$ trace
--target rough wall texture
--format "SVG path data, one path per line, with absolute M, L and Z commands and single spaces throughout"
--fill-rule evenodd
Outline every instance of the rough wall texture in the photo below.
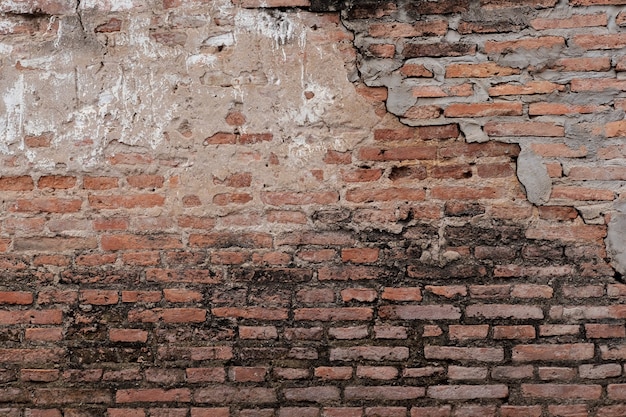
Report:
M 625 416 L 626 286 L 619 281 L 626 270 L 626 206 L 621 195 L 626 173 L 626 77 L 626 14 L 623 0 L 444 0 L 438 1 L 214 0 L 1 0 L 0 5 L 0 205 L 0 416 L 21 417 L 410 417 Z

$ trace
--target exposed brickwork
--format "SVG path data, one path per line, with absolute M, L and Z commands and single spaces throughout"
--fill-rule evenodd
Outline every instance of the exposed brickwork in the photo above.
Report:
M 0 416 L 21 417 L 467 417 L 626 416 L 626 305 L 626 284 L 619 283 L 624 225 L 625 92 L 626 0 L 463 0 L 415 1 L 270 0 L 24 1 L 0 2 L 0 29 L 3 75 L 0 88 Z

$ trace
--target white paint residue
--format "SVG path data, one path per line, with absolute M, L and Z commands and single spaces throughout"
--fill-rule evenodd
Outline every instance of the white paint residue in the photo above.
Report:
M 332 105 L 335 97 L 331 89 L 320 85 L 314 82 L 310 81 L 304 84 L 303 98 L 300 107 L 296 109 L 287 109 L 289 119 L 294 121 L 301 126 L 318 122 L 321 120 L 328 107 Z M 313 98 L 307 99 L 304 95 L 304 91 L 308 91 L 314 94 Z
M 137 0 L 115 0 L 111 1 L 107 0 L 82 0 L 80 3 L 80 8 L 84 10 L 92 9 L 96 9 L 115 12 L 118 11 L 125 11 L 140 6 L 144 2 Z
M 227 33 L 219 35 L 210 37 L 203 42 L 204 45 L 209 46 L 217 47 L 222 46 L 232 46 L 235 41 L 233 33 Z
M 198 65 L 213 66 L 217 60 L 217 56 L 210 54 L 197 54 L 189 56 L 186 60 L 187 70 L 191 66 Z
M 271 15 L 262 9 L 251 10 L 243 9 L 238 12 L 235 18 L 235 24 L 238 31 L 243 32 L 255 32 L 273 40 L 275 48 L 281 47 L 294 39 L 296 35 L 296 29 L 303 29 L 296 27 L 296 24 L 292 21 L 287 13 L 279 12 L 273 12 Z
M 10 55 L 13 50 L 13 46 L 8 44 L 0 43 L 0 54 L 5 55 Z
M 312 146 L 303 136 L 299 136 L 294 138 L 292 142 L 288 144 L 288 155 L 287 164 L 296 167 L 301 167 L 306 165 L 308 160 L 314 155 L 326 154 L 327 148 L 324 142 L 318 141 Z
M 25 89 L 24 76 L 20 75 L 14 85 L 2 97 L 5 108 L 4 115 L 0 117 L 0 153 L 9 154 L 9 146 L 22 138 L 25 109 L 24 95 Z M 23 148 L 23 143 L 20 147 Z

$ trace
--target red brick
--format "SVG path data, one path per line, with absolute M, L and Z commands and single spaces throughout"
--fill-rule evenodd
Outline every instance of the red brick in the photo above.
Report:
M 247 387 L 239 387 L 239 388 L 223 386 L 212 386 L 214 387 L 199 389 L 194 392 L 194 400 L 196 403 L 243 404 L 251 404 L 276 403 L 276 394 L 274 389 L 267 388 Z
M 15 305 L 28 305 L 33 303 L 33 294 L 29 292 L 21 291 L 0 291 L 0 304 Z
M 378 261 L 379 252 L 379 248 L 346 248 L 341 251 L 342 262 L 362 263 L 372 263 Z
M 521 384 L 522 394 L 524 397 L 539 398 L 570 399 L 585 399 L 590 400 L 595 399 L 599 399 L 602 393 L 602 387 L 599 385 L 577 385 L 555 384 Z
M 236 382 L 263 382 L 268 371 L 268 368 L 264 367 L 245 367 L 240 366 L 236 367 L 231 367 L 229 370 L 229 380 Z
M 503 67 L 493 62 L 484 62 L 486 63 L 471 64 L 457 63 L 448 65 L 445 74 L 446 78 L 486 78 L 502 76 L 507 76 L 519 74 L 521 72 L 519 69 L 507 67 Z
M 579 374 L 580 378 L 589 379 L 600 379 L 616 377 L 621 376 L 622 372 L 622 368 L 620 364 L 614 363 L 609 364 L 603 364 L 597 365 L 589 364 L 579 365 Z
M 59 341 L 63 339 L 63 328 L 26 328 L 25 331 L 25 339 L 29 341 L 50 342 Z
M 134 194 L 129 195 L 89 195 L 88 200 L 90 205 L 93 209 L 102 210 L 145 208 L 159 207 L 164 205 L 165 201 L 165 197 L 157 194 Z
M 398 374 L 398 369 L 394 367 L 386 366 L 357 366 L 356 376 L 359 378 L 373 379 L 380 380 L 392 380 L 396 378 Z
M 368 87 L 364 85 L 357 85 L 356 88 L 357 95 L 358 94 L 366 99 L 371 102 L 381 102 L 387 100 L 388 96 L 388 92 L 386 87 Z
M 368 335 L 368 330 L 367 326 L 355 326 L 351 327 L 334 327 L 329 329 L 328 333 L 331 338 L 339 339 L 343 340 L 360 339 L 366 338 Z
M 347 386 L 344 390 L 344 396 L 347 401 L 364 400 L 393 401 L 406 400 L 410 400 L 423 397 L 425 396 L 425 388 L 421 387 L 397 386 Z
M 404 347 L 365 346 L 354 346 L 356 347 L 335 348 L 331 348 L 330 353 L 330 361 L 358 361 L 362 360 L 381 361 L 402 361 L 407 359 L 409 354 L 408 348 Z
M 558 227 L 545 226 L 529 228 L 526 232 L 526 238 L 531 239 L 551 240 L 574 241 L 595 241 L 602 239 L 606 236 L 606 229 L 604 226 L 584 225 L 576 225 L 570 226 L 562 225 Z
M 366 302 L 370 302 L 374 301 L 377 297 L 377 293 L 375 290 L 367 288 L 348 288 L 341 291 L 342 301 L 347 302 L 353 301 Z
M 191 417 L 229 417 L 229 408 L 202 408 L 192 407 L 191 410 Z
M 474 304 L 467 307 L 465 313 L 467 317 L 482 317 L 488 319 L 504 318 L 523 319 L 541 319 L 544 317 L 542 309 L 538 306 L 530 305 L 517 305 L 495 304 Z
M 454 43 L 440 42 L 438 43 L 426 43 L 422 44 L 412 43 L 405 44 L 403 51 L 404 58 L 435 57 L 452 57 L 470 55 L 476 55 L 476 45 L 465 43 Z M 421 4 L 429 4 L 428 2 Z
M 0 191 L 30 191 L 34 189 L 34 184 L 33 179 L 29 176 L 19 176 L 15 177 L 0 177 Z
M 405 417 L 408 410 L 404 407 L 367 407 L 365 410 L 365 417 Z
M 453 380 L 485 380 L 488 375 L 488 369 L 483 367 L 465 367 L 450 365 L 448 368 L 448 379 Z
M 400 306 L 383 306 L 379 308 L 379 317 L 387 319 L 414 320 L 458 320 L 461 316 L 461 312 L 459 308 L 451 305 L 402 305 Z
M 353 370 L 352 367 L 331 367 L 324 366 L 320 367 L 315 367 L 314 372 L 315 377 L 320 378 L 324 380 L 348 380 L 352 378 L 352 374 Z
M 145 343 L 148 338 L 148 332 L 144 330 L 136 329 L 109 329 L 109 340 L 112 342 L 134 342 Z
M 474 95 L 474 88 L 472 83 L 464 83 L 462 84 L 454 85 L 432 86 L 428 85 L 413 87 L 412 92 L 413 97 L 420 98 L 431 98 L 454 97 L 468 97 Z
M 580 326 L 576 325 L 540 325 L 539 330 L 540 328 L 540 336 L 550 336 L 573 335 L 578 335 L 580 332 Z
M 525 379 L 533 377 L 534 369 L 530 364 L 526 366 L 501 366 L 493 368 L 491 374 L 492 378 L 499 380 L 504 379 Z
M 63 320 L 63 310 L 12 310 L 8 311 L 4 310 L 0 310 L 0 325 L 6 325 L 29 324 L 39 325 L 62 324 Z
M 363 160 L 380 161 L 391 161 L 414 160 L 434 160 L 437 156 L 437 148 L 433 146 L 422 146 L 414 146 L 400 147 L 388 149 L 369 147 L 361 148 L 358 152 L 359 159 Z
M 424 288 L 433 294 L 447 298 L 454 298 L 458 296 L 467 296 L 467 287 L 458 285 L 454 286 L 435 286 L 429 285 Z
M 146 236 L 142 235 L 120 234 L 115 235 L 103 235 L 101 238 L 101 248 L 106 251 L 131 250 L 150 250 L 175 249 L 182 248 L 182 244 L 179 236 L 173 235 L 154 235 Z
M 402 287 L 398 288 L 392 287 L 385 287 L 381 296 L 384 300 L 399 301 L 421 301 L 422 299 L 421 289 L 418 287 Z
M 552 287 L 546 285 L 528 284 L 521 284 L 517 285 L 514 285 L 511 291 L 511 297 L 527 299 L 528 298 L 552 298 L 553 294 L 553 290 Z
M 294 319 L 300 321 L 300 320 L 313 321 L 362 321 L 371 319 L 373 315 L 373 311 L 371 308 L 361 307 L 344 307 L 342 308 L 300 308 L 294 310 Z
M 595 78 L 591 79 L 573 79 L 570 83 L 570 88 L 572 92 L 599 92 L 609 90 L 615 90 L 622 91 L 626 90 L 626 80 L 610 78 Z
M 552 345 L 548 344 L 538 345 L 518 345 L 513 347 L 512 354 L 513 361 L 579 361 L 592 359 L 594 355 L 594 345 L 589 343 L 577 343 L 572 344 L 564 344 Z
M 531 38 L 508 41 L 487 41 L 484 46 L 484 51 L 488 54 L 497 54 L 515 52 L 520 49 L 531 50 L 536 50 L 544 48 L 548 49 L 553 48 L 560 48 L 565 46 L 565 39 L 557 36 L 543 36 L 541 37 Z
M 49 175 L 40 177 L 37 184 L 40 189 L 48 188 L 57 189 L 67 189 L 71 188 L 75 186 L 77 181 L 76 177 L 66 176 Z
M 551 416 L 558 417 L 586 417 L 590 414 L 588 414 L 587 406 L 583 404 L 573 405 L 549 405 L 548 410 Z
M 19 199 L 16 201 L 15 205 L 11 207 L 11 211 L 22 212 L 27 212 L 62 213 L 74 213 L 80 211 L 82 206 L 82 200 L 78 199 L 64 199 L 51 197 L 49 198 L 36 198 L 27 200 Z
M 215 307 L 211 309 L 212 314 L 218 317 L 241 318 L 245 319 L 268 320 L 283 320 L 287 319 L 288 313 L 287 309 L 279 308 L 248 307 L 238 308 L 234 307 Z
M 128 321 L 132 323 L 140 322 L 141 323 L 155 323 L 161 321 L 161 320 L 166 323 L 189 323 L 193 322 L 200 323 L 206 321 L 206 310 L 202 309 L 188 308 L 180 308 L 162 309 L 147 310 L 130 310 L 128 313 Z
M 445 109 L 444 114 L 445 117 L 475 117 L 498 116 L 518 116 L 522 114 L 522 103 L 498 102 L 494 102 L 490 103 L 455 103 L 451 104 Z
M 589 14 L 573 15 L 571 18 L 559 19 L 537 18 L 530 21 L 531 25 L 535 30 L 558 29 L 566 29 L 587 27 L 604 26 L 608 25 L 608 19 L 605 13 L 600 14 Z
M 536 337 L 535 328 L 529 325 L 519 325 L 517 326 L 494 326 L 493 339 L 533 339 Z
M 60 374 L 59 370 L 53 369 L 20 369 L 20 380 L 24 381 L 39 382 L 51 382 L 55 381 L 59 379 Z
M 83 188 L 90 190 L 106 190 L 116 188 L 119 186 L 119 179 L 115 177 L 83 177 Z
M 122 291 L 122 302 L 127 303 L 156 303 L 160 301 L 162 295 L 160 291 Z
M 585 330 L 587 338 L 591 339 L 604 338 L 622 338 L 626 337 L 626 327 L 622 324 L 623 325 L 615 324 L 595 324 L 589 323 L 585 325 Z
M 596 50 L 619 49 L 626 46 L 626 35 L 622 34 L 610 34 L 606 35 L 588 34 L 581 34 L 573 37 L 573 41 L 578 47 L 589 50 Z
M 395 54 L 395 45 L 391 44 L 373 44 L 368 47 L 369 53 L 375 57 L 382 58 L 393 58 Z
M 380 178 L 382 174 L 382 170 L 378 169 L 355 169 L 357 170 L 346 171 L 342 173 L 342 177 L 343 181 L 350 182 L 366 182 L 375 181 Z
M 410 77 L 419 77 L 432 78 L 434 74 L 423 65 L 419 64 L 413 64 L 405 63 L 400 69 L 400 73 L 405 76 Z
M 549 137 L 563 137 L 565 134 L 564 128 L 549 122 L 512 122 L 508 123 L 496 122 L 489 122 L 485 125 L 484 130 L 488 135 L 497 137 L 508 136 L 526 136 Z
M 428 388 L 427 395 L 432 398 L 439 399 L 465 400 L 487 398 L 504 398 L 508 397 L 508 387 L 505 385 L 483 385 L 479 386 L 475 385 L 450 385 L 448 386 L 431 386 Z
M 287 401 L 303 401 L 323 403 L 333 402 L 339 400 L 340 396 L 340 392 L 337 387 L 329 386 L 311 386 L 313 387 L 301 388 L 287 388 L 283 389 L 283 394 Z
M 266 204 L 277 206 L 288 205 L 292 205 L 327 204 L 331 204 L 337 202 L 339 197 L 337 193 L 333 191 L 329 191 L 327 192 L 310 192 L 306 193 L 290 192 L 265 192 L 261 193 L 261 200 Z
M 580 114 L 599 113 L 607 111 L 609 109 L 607 106 L 591 105 L 578 105 L 549 102 L 541 102 L 537 103 L 530 103 L 528 112 L 530 116 L 543 115 L 563 115 Z M 550 144 L 553 146 L 563 148 L 566 152 L 564 156 L 568 156 L 571 150 L 568 151 L 567 145 L 561 144 Z M 532 144 L 533 150 L 539 144 Z M 586 155 L 575 155 L 570 157 L 580 157 Z M 549 146 L 547 143 L 543 146 Z M 580 147 L 586 149 L 586 147 L 582 146 Z M 560 155 L 554 155 L 555 157 Z
M 362 417 L 363 411 L 362 407 L 325 407 L 323 411 L 322 417 Z
M 118 292 L 114 290 L 81 290 L 79 294 L 79 298 L 81 302 L 88 304 L 97 305 L 110 305 L 117 304 L 119 299 Z
M 489 331 L 489 325 L 449 325 L 449 338 L 452 340 L 461 340 L 482 339 L 486 339 Z
M 111 394 L 109 390 L 69 388 L 59 388 L 57 389 L 37 389 L 33 392 L 34 404 L 37 405 L 62 404 L 80 403 L 83 404 L 107 404 L 111 402 Z
M 411 417 L 451 417 L 451 405 L 443 405 L 438 407 L 411 407 Z
M 469 361 L 492 362 L 500 362 L 504 360 L 504 352 L 502 348 L 495 347 L 493 348 L 456 347 L 444 346 L 428 346 L 424 346 L 424 355 L 426 359 L 452 360 L 455 361 Z
M 185 388 L 171 389 L 170 390 L 153 388 L 155 389 L 128 389 L 118 390 L 116 393 L 116 403 L 152 402 L 191 402 L 191 394 L 190 390 Z
M 224 382 L 226 378 L 226 372 L 224 368 L 220 367 L 211 367 L 209 368 L 206 367 L 202 368 L 187 368 L 185 372 L 186 372 L 186 380 L 188 383 L 211 382 Z
M 346 193 L 346 200 L 350 202 L 359 203 L 378 201 L 421 201 L 425 199 L 426 193 L 423 189 L 403 188 L 373 189 L 358 189 L 348 190 Z
M 443 20 L 435 20 L 433 21 L 421 21 L 415 24 L 392 22 L 394 23 L 378 23 L 370 25 L 369 29 L 369 33 L 372 37 L 395 38 L 407 38 L 436 35 L 445 35 L 448 27 L 447 21 Z

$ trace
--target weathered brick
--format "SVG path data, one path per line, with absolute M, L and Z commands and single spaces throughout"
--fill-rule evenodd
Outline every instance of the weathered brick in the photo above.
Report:
M 463 347 L 441 346 L 432 346 L 428 345 L 424 347 L 424 354 L 426 359 L 452 360 L 455 361 L 469 361 L 492 362 L 500 362 L 504 360 L 504 352 L 502 348 L 483 348 Z
M 407 359 L 409 354 L 408 348 L 404 347 L 365 346 L 354 346 L 356 347 L 336 348 L 332 348 L 330 351 L 330 361 L 353 361 L 364 360 L 381 361 L 385 360 L 392 361 L 399 361 Z
M 512 360 L 517 361 L 573 361 L 588 360 L 594 357 L 594 345 L 589 343 L 576 343 L 574 344 L 564 344 L 552 345 L 548 344 L 538 345 L 518 345 L 513 347 L 512 354 Z
M 428 387 L 427 395 L 432 398 L 439 399 L 444 399 L 465 400 L 485 398 L 504 398 L 508 397 L 508 387 L 505 385 L 484 385 L 480 386 L 472 385 L 460 385 L 438 386 L 437 385 Z
M 555 384 L 521 384 L 522 393 L 523 397 L 541 398 L 568 399 L 587 399 L 591 400 L 600 398 L 602 391 L 602 387 L 599 385 L 577 385 Z

